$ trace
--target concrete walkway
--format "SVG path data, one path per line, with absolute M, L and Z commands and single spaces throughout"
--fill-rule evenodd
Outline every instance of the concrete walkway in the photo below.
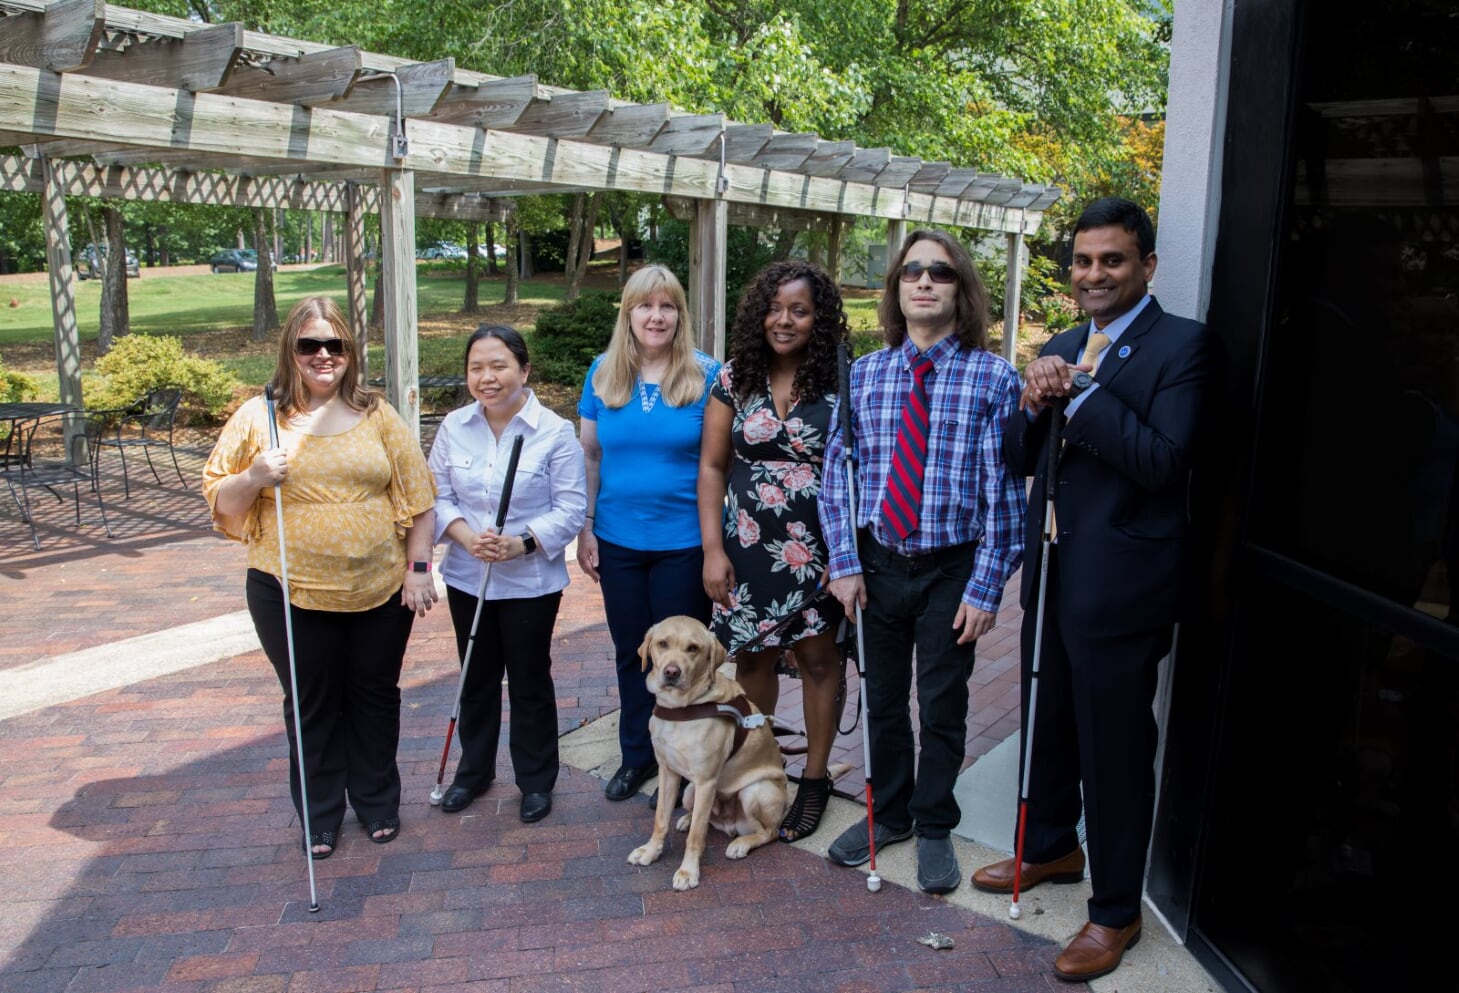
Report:
M 944 899 L 916 892 L 912 846 L 889 848 L 879 860 L 883 891 L 867 893 L 864 874 L 825 862 L 824 847 L 864 812 L 858 803 L 836 799 L 819 833 L 796 846 L 770 844 L 737 863 L 723 858 L 724 837 L 712 833 L 700 888 L 682 895 L 669 888 L 680 845 L 651 868 L 629 866 L 625 855 L 647 836 L 653 819 L 649 796 L 617 805 L 603 799 L 601 779 L 616 767 L 616 689 L 597 587 L 575 575 L 558 623 L 554 663 L 564 755 L 553 815 L 538 825 L 522 826 L 504 750 L 498 785 L 460 816 L 427 805 L 455 683 L 454 643 L 444 608 L 417 624 L 402 680 L 403 835 L 389 846 L 375 845 L 351 822 L 333 859 L 315 864 L 321 912 L 310 915 L 308 878 L 288 793 L 279 690 L 242 613 L 243 550 L 210 534 L 199 493 L 133 477 L 132 500 L 108 503 L 115 538 L 72 526 L 68 505 L 40 509 L 43 549 L 36 554 L 12 506 L 0 512 L 0 586 L 14 607 L 0 657 L 0 881 L 11 905 L 0 926 L 0 989 L 17 993 L 147 990 L 246 993 L 397 990 L 564 991 L 1078 990 L 1052 977 L 1052 958 L 1082 922 L 1087 885 L 1039 888 L 1026 896 L 1022 921 L 1009 922 L 1006 900 L 963 887 Z M 969 730 L 971 762 L 959 793 L 967 816 L 956 844 L 965 872 L 1000 855 L 997 824 L 1011 825 L 1014 798 L 1005 739 L 1016 729 L 1016 606 L 981 646 Z M 1215 988 L 1189 955 L 1148 915 L 1145 939 L 1095 991 L 1191 991 Z M 840 739 L 837 757 L 857 765 L 840 786 L 860 798 L 859 732 Z M 953 938 L 953 949 L 936 952 L 915 940 L 934 931 Z M 800 701 L 792 681 L 780 708 L 794 722 Z

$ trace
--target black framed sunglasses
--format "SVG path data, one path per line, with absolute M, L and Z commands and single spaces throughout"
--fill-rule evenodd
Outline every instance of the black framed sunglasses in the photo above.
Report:
M 943 262 L 934 262 L 929 265 L 914 261 L 903 264 L 900 274 L 901 282 L 915 282 L 920 279 L 924 272 L 928 274 L 932 282 L 942 284 L 956 283 L 958 276 L 957 270 L 952 266 Z
M 317 354 L 321 348 L 325 350 L 332 356 L 340 356 L 344 354 L 345 342 L 343 338 L 335 338 L 327 339 L 307 337 L 299 337 L 295 343 L 295 352 L 302 356 L 312 356 Z

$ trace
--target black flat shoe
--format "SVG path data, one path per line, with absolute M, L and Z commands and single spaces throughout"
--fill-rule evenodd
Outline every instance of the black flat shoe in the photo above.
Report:
M 337 832 L 333 831 L 312 832 L 304 847 L 312 860 L 320 861 L 330 858 L 337 847 Z M 322 852 L 313 851 L 316 846 L 327 846 L 327 850 Z
M 551 812 L 552 806 L 551 793 L 527 793 L 522 798 L 520 809 L 520 819 L 525 823 L 532 823 L 542 820 Z
M 623 801 L 635 795 L 647 780 L 657 775 L 658 767 L 656 763 L 651 763 L 645 766 L 621 766 L 606 786 L 605 794 L 608 799 L 614 801 Z
M 364 827 L 368 837 L 374 844 L 386 844 L 394 840 L 400 835 L 401 820 L 397 816 L 368 822 Z M 382 835 L 376 835 L 381 831 L 389 832 Z
M 440 806 L 443 811 L 449 813 L 459 812 L 469 806 L 475 798 L 485 793 L 490 784 L 476 789 L 453 784 L 444 794 Z

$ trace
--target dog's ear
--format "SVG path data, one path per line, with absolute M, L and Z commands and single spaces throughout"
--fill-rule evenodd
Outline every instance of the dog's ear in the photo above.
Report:
M 709 640 L 711 665 L 708 671 L 713 672 L 719 669 L 725 662 L 727 658 L 727 651 L 724 645 L 718 638 L 711 635 Z
M 654 629 L 657 625 L 651 626 L 638 650 L 638 654 L 641 660 L 641 672 L 647 672 L 651 665 L 651 645 L 654 635 Z

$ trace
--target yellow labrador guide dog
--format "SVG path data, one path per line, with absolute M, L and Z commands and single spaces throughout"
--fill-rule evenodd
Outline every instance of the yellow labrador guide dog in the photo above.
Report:
M 733 837 L 724 854 L 733 860 L 745 857 L 751 850 L 774 839 L 787 804 L 787 782 L 778 745 L 764 716 L 746 699 L 740 684 L 718 670 L 726 657 L 725 649 L 701 622 L 685 616 L 669 617 L 650 628 L 639 652 L 656 705 L 649 725 L 660 776 L 653 832 L 649 840 L 628 855 L 630 864 L 651 865 L 662 854 L 681 779 L 690 782 L 683 799 L 689 813 L 678 821 L 677 830 L 688 830 L 683 861 L 673 877 L 673 888 L 682 891 L 698 886 L 700 861 L 710 825 Z

